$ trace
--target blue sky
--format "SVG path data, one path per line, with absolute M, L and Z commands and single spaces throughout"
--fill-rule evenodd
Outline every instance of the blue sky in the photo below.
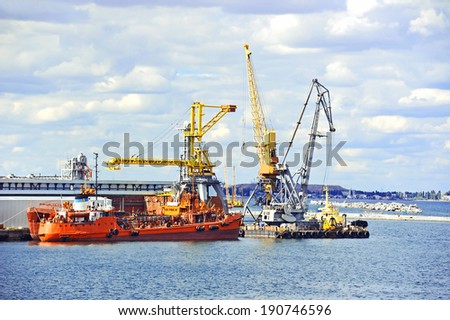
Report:
M 124 133 L 129 133 L 131 140 L 145 144 L 158 141 L 154 154 L 159 155 L 162 140 L 172 141 L 177 128 L 182 127 L 189 105 L 196 100 L 212 105 L 237 104 L 238 112 L 228 115 L 204 138 L 222 143 L 252 141 L 252 126 L 248 98 L 243 44 L 249 42 L 259 87 L 270 126 L 276 129 L 280 143 L 290 138 L 312 79 L 316 78 L 330 90 L 335 129 L 334 142 L 346 141 L 339 153 L 346 165 L 333 161 L 332 166 L 313 168 L 310 182 L 336 184 L 353 189 L 414 191 L 427 190 L 450 191 L 450 2 L 415 0 L 281 1 L 274 5 L 272 1 L 106 1 L 33 1 L 14 0 L 0 2 L 0 175 L 57 174 L 64 160 L 84 151 L 92 164 L 92 152 L 99 152 L 101 161 L 107 159 L 102 150 L 105 143 L 113 141 L 123 143 Z M 126 168 L 118 172 L 100 170 L 101 179 L 129 179 L 169 180 L 177 178 L 177 168 Z M 235 149 L 232 162 L 237 166 L 238 182 L 252 181 L 256 176 L 257 168 L 240 168 L 238 164 L 246 158 Z M 307 112 L 294 147 L 299 153 L 307 140 L 313 106 Z M 223 166 L 216 169 L 218 177 L 223 178 Z M 325 159 L 323 152 L 316 152 L 317 159 Z

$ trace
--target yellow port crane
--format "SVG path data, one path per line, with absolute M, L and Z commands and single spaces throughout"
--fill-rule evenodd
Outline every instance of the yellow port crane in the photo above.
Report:
M 263 110 L 255 77 L 253 65 L 251 59 L 251 54 L 248 43 L 244 45 L 246 59 L 249 93 L 252 117 L 254 138 L 257 148 L 260 168 L 258 184 L 248 199 L 244 207 L 244 211 L 249 211 L 255 219 L 262 217 L 262 221 L 271 224 L 279 224 L 283 222 L 291 223 L 303 219 L 304 210 L 302 202 L 296 191 L 296 185 L 288 168 L 285 164 L 280 166 L 276 151 L 276 132 L 272 129 L 268 130 Z M 259 188 L 263 190 L 265 197 L 263 204 L 263 209 L 257 218 L 250 212 L 249 203 Z
M 278 162 L 278 158 L 276 152 L 276 132 L 272 129 L 268 130 L 266 123 L 265 117 L 260 98 L 254 73 L 254 70 L 251 58 L 251 52 L 247 43 L 244 46 L 246 58 L 249 91 L 253 126 L 253 130 L 254 140 L 256 144 L 260 167 L 259 172 L 260 178 L 275 178 L 277 174 L 276 165 Z
M 292 137 L 283 161 L 279 163 L 276 151 L 276 137 L 274 129 L 268 131 L 255 79 L 249 46 L 244 44 L 246 60 L 254 136 L 260 162 L 259 181 L 245 204 L 244 212 L 250 212 L 254 219 L 258 219 L 270 225 L 279 225 L 285 223 L 296 223 L 298 228 L 304 221 L 304 215 L 307 210 L 307 190 L 312 162 L 315 143 L 316 138 L 326 136 L 318 132 L 319 113 L 323 110 L 327 118 L 330 132 L 335 132 L 332 120 L 329 91 L 314 78 L 307 99 L 303 106 Z M 316 106 L 310 133 L 310 140 L 305 153 L 302 166 L 293 176 L 285 160 L 302 120 L 314 88 L 317 92 Z M 258 190 L 266 195 L 263 202 L 257 201 L 264 206 L 259 215 L 255 218 L 248 205 Z M 301 179 L 300 192 L 297 190 L 299 178 Z M 294 181 L 294 175 L 299 176 Z
M 143 165 L 166 166 L 178 166 L 183 168 L 187 168 L 186 176 L 209 176 L 213 175 L 213 170 L 214 164 L 212 164 L 208 157 L 207 150 L 203 148 L 202 140 L 204 135 L 227 113 L 236 111 L 236 105 L 222 105 L 218 106 L 206 105 L 200 102 L 195 102 L 191 105 L 190 112 L 190 123 L 184 129 L 184 136 L 187 142 L 184 159 L 147 159 L 139 157 L 125 158 L 112 158 L 106 161 L 106 165 L 108 169 L 119 170 L 121 165 Z M 204 108 L 220 109 L 210 120 L 203 124 Z

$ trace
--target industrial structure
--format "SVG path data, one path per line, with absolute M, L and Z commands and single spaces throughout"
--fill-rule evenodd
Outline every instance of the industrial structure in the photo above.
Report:
M 329 91 L 316 79 L 312 79 L 312 84 L 302 109 L 283 161 L 279 161 L 276 150 L 276 133 L 274 129 L 267 127 L 265 114 L 263 110 L 255 76 L 249 46 L 244 44 L 248 79 L 249 93 L 253 126 L 253 133 L 259 159 L 259 173 L 257 185 L 247 201 L 243 212 L 248 212 L 255 218 L 269 225 L 279 225 L 285 223 L 295 223 L 299 226 L 305 223 L 304 215 L 307 211 L 307 192 L 316 138 L 326 136 L 318 131 L 319 116 L 322 110 L 327 117 L 330 133 L 335 131 L 332 120 Z M 317 94 L 313 121 L 311 127 L 309 140 L 301 168 L 292 174 L 286 162 L 286 158 L 291 148 L 311 97 L 314 90 Z M 265 198 L 261 212 L 255 216 L 251 211 L 249 205 L 258 191 L 265 194 Z M 300 180 L 300 193 L 297 187 Z
M 181 168 L 180 179 L 172 186 L 173 192 L 173 198 L 171 202 L 175 207 L 179 205 L 185 193 L 194 194 L 199 196 L 198 200 L 208 205 L 222 208 L 224 213 L 228 214 L 228 205 L 219 181 L 213 171 L 214 164 L 210 160 L 208 156 L 208 152 L 203 142 L 203 137 L 225 114 L 236 111 L 236 105 L 224 105 L 218 106 L 206 105 L 200 102 L 195 102 L 191 105 L 190 112 L 190 122 L 184 127 L 184 153 L 181 159 L 165 159 L 143 158 L 139 155 L 131 158 L 112 158 L 106 161 L 107 166 L 111 169 L 115 170 L 120 169 L 120 165 L 131 164 L 137 165 L 176 166 Z M 204 124 L 204 108 L 214 109 L 218 109 L 218 112 Z M 170 210 L 167 206 L 165 210 Z

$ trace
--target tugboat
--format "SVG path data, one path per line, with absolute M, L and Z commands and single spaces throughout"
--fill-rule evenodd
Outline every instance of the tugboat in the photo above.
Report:
M 367 238 L 371 235 L 367 229 L 368 224 L 366 221 L 360 220 L 353 221 L 349 224 L 347 224 L 347 214 L 340 214 L 338 209 L 334 207 L 329 201 L 328 185 L 324 186 L 325 198 L 325 203 L 323 207 L 319 208 L 317 212 L 310 218 L 309 222 L 318 222 L 319 226 L 319 236 L 327 238 Z
M 329 202 L 328 186 L 327 185 L 324 187 L 325 195 L 325 202 L 324 207 L 318 208 L 317 213 L 313 216 L 311 220 L 315 220 L 321 222 L 321 229 L 324 231 L 333 230 L 337 228 L 343 228 L 346 224 L 346 215 L 340 215 L 338 209 L 334 207 L 332 203 Z
M 175 183 L 170 194 L 163 196 L 147 196 L 147 212 L 143 214 L 128 213 L 115 211 L 109 199 L 94 197 L 95 190 L 85 188 L 72 204 L 66 203 L 59 208 L 39 207 L 29 207 L 27 213 L 32 239 L 47 242 L 82 241 L 163 241 L 208 240 L 229 240 L 238 238 L 243 215 L 239 213 L 229 214 L 227 203 L 219 182 L 212 170 L 213 165 L 209 160 L 201 139 L 208 130 L 228 112 L 234 112 L 237 107 L 232 105 L 220 106 L 207 106 L 195 101 L 191 108 L 191 123 L 185 127 L 185 148 L 184 159 L 167 160 L 134 158 L 129 159 L 115 158 L 106 161 L 106 167 L 115 170 L 119 169 L 121 164 L 174 165 L 182 168 L 179 180 Z M 220 112 L 202 127 L 203 107 L 219 108 Z

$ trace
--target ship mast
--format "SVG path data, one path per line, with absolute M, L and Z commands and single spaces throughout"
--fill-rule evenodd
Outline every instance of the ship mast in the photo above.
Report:
M 98 197 L 98 165 L 98 153 L 96 152 L 94 152 L 95 160 L 95 198 L 97 201 Z

